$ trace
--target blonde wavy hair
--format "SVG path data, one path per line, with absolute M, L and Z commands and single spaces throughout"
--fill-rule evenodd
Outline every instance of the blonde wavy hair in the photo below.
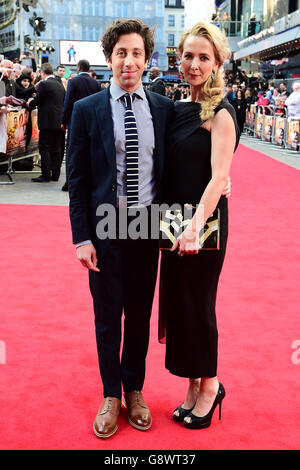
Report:
M 203 100 L 201 100 L 201 111 L 200 116 L 203 121 L 212 118 L 214 115 L 214 110 L 219 104 L 225 96 L 224 88 L 225 89 L 223 66 L 225 60 L 229 58 L 231 51 L 226 37 L 218 27 L 209 23 L 200 22 L 197 23 L 190 29 L 183 34 L 178 45 L 179 55 L 181 59 L 183 53 L 185 40 L 190 36 L 194 36 L 203 37 L 209 41 L 213 47 L 215 58 L 217 65 L 216 77 L 214 79 L 210 76 L 203 85 L 201 92 L 202 92 Z

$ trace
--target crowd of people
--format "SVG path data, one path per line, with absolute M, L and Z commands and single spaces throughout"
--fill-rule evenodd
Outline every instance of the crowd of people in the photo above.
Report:
M 300 117 L 300 80 L 295 80 L 292 85 L 293 92 L 291 94 L 287 89 L 287 84 L 283 79 L 277 87 L 274 80 L 265 80 L 262 75 L 248 77 L 245 71 L 238 71 L 236 75 L 229 72 L 226 75 L 226 87 L 227 97 L 229 101 L 235 109 L 240 129 L 242 133 L 246 117 L 246 110 L 249 109 L 249 105 L 254 104 L 263 108 L 265 114 L 279 115 L 285 117 Z
M 38 107 L 39 149 L 41 159 L 42 175 L 38 178 L 33 178 L 32 182 L 48 182 L 52 180 L 59 180 L 60 170 L 64 155 L 66 142 L 65 137 L 69 116 L 66 114 L 75 99 L 73 95 L 70 101 L 70 96 L 75 88 L 69 85 L 79 75 L 84 83 L 84 90 L 76 94 L 76 100 L 88 95 L 91 89 L 95 92 L 101 91 L 102 86 L 96 79 L 96 72 L 90 69 L 89 63 L 84 60 L 78 62 L 76 73 L 71 73 L 67 80 L 65 76 L 65 65 L 59 64 L 54 71 L 51 63 L 44 63 L 38 69 L 33 55 L 30 51 L 31 67 L 21 63 L 26 57 L 25 53 L 21 55 L 20 60 L 12 61 L 5 59 L 0 63 L 0 108 L 1 132 L 5 132 L 5 117 L 14 106 L 20 105 L 30 111 Z M 17 163 L 18 169 L 32 169 L 32 159 Z M 30 112 L 27 127 L 27 146 L 30 140 L 31 126 Z M 19 128 L 15 128 L 14 137 L 15 143 L 18 134 Z M 1 147 L 0 152 L 5 153 L 5 149 Z M 5 167 L 1 166 L 0 170 L 5 172 Z M 67 190 L 66 183 L 62 189 Z M 82 77 L 83 73 L 88 77 Z M 19 149 L 25 152 L 25 148 Z M 105 84 L 103 88 L 109 85 Z

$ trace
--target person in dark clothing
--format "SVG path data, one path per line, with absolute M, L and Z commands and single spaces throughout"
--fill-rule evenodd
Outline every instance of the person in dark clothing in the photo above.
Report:
M 232 86 L 232 90 L 227 94 L 227 98 L 230 104 L 233 105 L 234 101 L 237 97 L 238 86 L 237 84 L 233 84 Z
M 172 97 L 174 102 L 181 100 L 181 89 L 179 89 L 178 85 L 176 84 L 178 83 L 175 83 L 173 89 L 173 93 Z
M 36 93 L 36 89 L 35 88 L 32 84 L 33 81 L 31 76 L 30 75 L 26 73 L 22 73 L 18 79 L 16 81 L 16 97 L 22 99 L 26 101 L 30 98 Z
M 256 19 L 255 15 L 252 15 L 248 23 L 248 36 L 251 36 L 255 34 L 256 28 Z
M 236 99 L 234 99 L 232 103 L 236 113 L 236 117 L 240 132 L 242 134 L 246 117 L 247 102 L 244 96 L 244 93 L 240 90 L 238 90 Z
M 55 79 L 65 87 L 65 90 L 67 85 L 67 81 L 64 77 L 65 72 L 65 68 L 64 65 L 58 65 L 56 68 L 56 70 Z
M 152 81 L 150 85 L 149 90 L 157 93 L 163 96 L 165 96 L 165 86 L 164 81 L 160 79 L 159 74 L 160 76 L 160 69 L 157 67 L 152 67 L 150 70 L 149 76 Z
M 61 64 L 56 67 L 56 71 L 55 78 L 59 83 L 63 85 L 66 90 L 67 85 L 67 81 L 64 77 L 65 71 L 65 66 Z M 63 161 L 65 150 L 66 141 L 65 136 L 65 132 L 62 128 L 61 131 L 61 164 Z
M 68 84 L 65 98 L 62 116 L 62 129 L 65 133 L 67 129 L 70 131 L 72 113 L 75 102 L 100 91 L 100 87 L 97 81 L 89 75 L 90 63 L 86 60 L 80 60 L 77 65 L 77 71 L 78 75 L 68 81 Z M 62 191 L 68 191 L 68 160 L 69 138 L 70 133 L 68 131 L 66 149 L 66 181 L 62 188 Z
M 42 81 L 38 84 L 37 94 L 35 98 L 29 100 L 29 109 L 31 110 L 38 106 L 39 147 L 41 158 L 42 176 L 32 179 L 33 182 L 42 183 L 51 181 L 58 181 L 60 175 L 61 159 L 61 141 L 60 137 L 61 129 L 61 118 L 64 101 L 65 91 L 64 87 L 55 79 L 52 66 L 48 63 L 43 63 L 41 70 L 41 75 Z

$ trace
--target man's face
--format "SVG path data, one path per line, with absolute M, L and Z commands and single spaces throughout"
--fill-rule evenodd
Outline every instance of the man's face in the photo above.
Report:
M 280 89 L 281 91 L 285 91 L 286 87 L 284 83 L 280 83 Z
M 6 59 L 2 61 L 1 65 L 5 70 L 3 71 L 3 75 L 5 78 L 9 78 L 14 69 L 14 67 L 13 63 L 9 60 L 6 60 Z
M 143 73 L 147 66 L 147 59 L 145 54 L 145 50 L 143 38 L 138 33 L 132 33 L 120 36 L 118 41 L 115 45 L 110 59 L 107 59 L 108 66 L 112 70 L 114 82 L 121 88 L 129 92 L 136 90 L 139 87 Z
M 57 73 L 56 73 L 58 77 L 63 78 L 65 71 L 66 70 L 62 67 L 60 67 L 57 69 Z
M 235 93 L 237 93 L 238 87 L 237 85 L 233 85 L 232 87 L 232 91 Z
M 159 74 L 157 70 L 153 68 L 151 68 L 149 74 L 150 79 L 152 79 L 152 80 L 156 78 Z

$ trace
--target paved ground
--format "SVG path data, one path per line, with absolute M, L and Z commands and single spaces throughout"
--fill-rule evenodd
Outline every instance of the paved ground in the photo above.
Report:
M 68 193 L 60 191 L 65 181 L 65 169 L 63 164 L 61 176 L 59 182 L 53 182 L 40 184 L 31 182 L 31 178 L 38 175 L 28 174 L 13 174 L 15 184 L 9 185 L 0 185 L 0 203 L 19 204 L 64 205 L 68 205 L 69 200 Z M 248 147 L 263 153 L 275 159 L 300 170 L 300 151 L 296 154 L 267 143 L 262 142 L 257 139 L 243 135 L 241 139 L 241 143 Z M 0 175 L 0 181 L 9 181 L 5 175 Z

